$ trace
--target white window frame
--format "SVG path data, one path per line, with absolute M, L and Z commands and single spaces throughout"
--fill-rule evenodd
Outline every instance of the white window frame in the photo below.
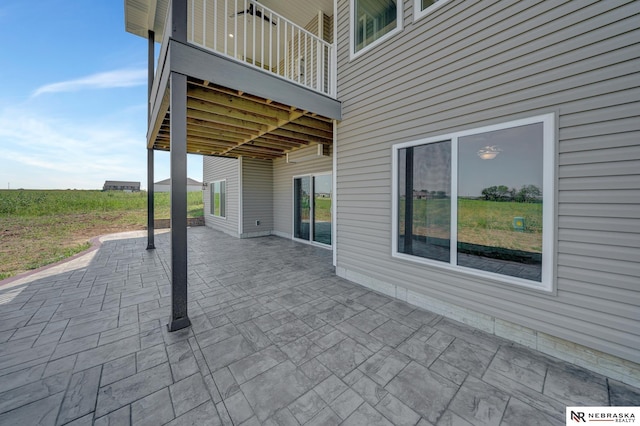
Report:
M 421 10 L 421 0 L 414 0 L 414 22 L 417 21 L 430 14 L 448 2 L 450 0 L 440 0 L 423 10 Z
M 209 183 L 210 188 L 209 190 L 210 202 L 209 215 L 218 218 L 226 220 L 227 216 L 226 214 L 227 208 L 227 196 L 226 198 L 227 192 L 227 179 L 221 179 L 215 180 Z M 224 215 L 217 215 L 213 213 L 214 207 L 213 203 L 214 203 L 213 193 L 215 185 L 215 183 L 221 183 L 224 182 L 225 189 L 224 194 L 224 199 L 225 197 L 224 204 L 225 208 Z
M 396 20 L 397 24 L 395 29 L 377 39 L 357 52 L 355 52 L 355 34 L 356 26 L 354 21 L 355 13 L 355 0 L 350 0 L 349 28 L 350 28 L 349 34 L 350 50 L 349 48 L 350 56 L 350 61 L 364 54 L 403 30 L 403 0 L 397 0 L 397 15 Z
M 422 139 L 393 145 L 392 150 L 392 257 L 431 266 L 444 270 L 464 273 L 473 276 L 490 280 L 497 283 L 518 286 L 548 292 L 552 292 L 554 288 L 555 232 L 555 192 L 556 118 L 554 113 L 543 115 L 477 128 Z M 542 248 L 542 267 L 541 282 L 455 265 L 457 241 L 458 155 L 458 141 L 461 137 L 527 125 L 536 123 L 543 123 L 543 213 Z M 399 234 L 398 225 L 398 201 L 399 197 L 398 184 L 399 180 L 398 155 L 400 149 L 444 141 L 451 140 L 451 232 L 450 237 L 451 259 L 448 263 L 398 252 L 398 238 Z

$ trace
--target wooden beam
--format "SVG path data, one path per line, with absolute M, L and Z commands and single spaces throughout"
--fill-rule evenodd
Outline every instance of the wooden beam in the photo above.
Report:
M 242 111 L 267 117 L 272 117 L 281 120 L 286 120 L 288 116 L 287 112 L 262 102 L 257 102 L 253 100 L 237 96 L 225 94 L 202 88 L 192 88 L 189 92 L 189 97 L 195 99 Z
M 305 140 L 311 142 L 317 141 L 323 138 L 316 137 L 312 137 L 306 134 L 282 128 L 279 128 L 272 131 L 272 134 L 291 138 L 296 139 Z M 323 143 L 328 143 L 332 142 L 332 140 L 323 139 Z
M 187 105 L 188 109 L 201 111 L 203 112 L 216 114 L 232 118 L 269 126 L 277 126 L 279 118 L 266 116 L 238 109 L 234 107 L 224 106 L 210 102 L 191 98 L 187 99 Z
M 314 138 L 318 138 L 329 141 L 333 142 L 333 133 L 318 129 L 309 127 L 293 123 L 288 123 L 280 128 L 309 136 Z
M 191 87 L 195 87 L 199 86 L 207 89 L 211 91 L 215 91 L 223 94 L 232 95 L 237 97 L 241 97 L 250 100 L 284 110 L 289 112 L 291 107 L 287 105 L 274 101 L 271 99 L 267 99 L 254 95 L 246 93 L 242 91 L 238 91 L 213 84 L 205 85 L 205 81 L 200 82 L 192 79 L 190 82 Z
M 227 132 L 227 133 L 240 135 L 240 137 L 245 138 L 259 133 L 259 130 L 248 129 L 225 124 L 219 123 L 209 122 L 204 120 L 189 118 L 188 121 L 188 126 L 192 126 L 197 127 L 201 129 L 209 129 L 214 132 L 216 131 Z
M 295 138 L 284 136 L 278 135 L 272 132 L 271 133 L 265 134 L 255 140 L 264 139 L 276 142 L 279 142 L 300 145 L 309 145 L 310 141 L 307 139 Z
M 151 148 L 155 139 L 157 136 L 161 126 L 165 123 L 164 122 L 169 120 L 168 114 L 169 106 L 169 91 L 167 90 L 163 96 L 157 118 L 156 122 L 153 125 L 148 143 L 148 148 Z M 162 117 L 162 119 L 159 118 Z
M 311 118 L 309 115 L 305 115 L 296 120 L 295 123 L 303 126 L 325 131 L 325 132 L 332 133 L 333 131 L 333 124 L 330 120 L 329 122 L 319 119 L 315 118 Z
M 226 116 L 225 115 L 210 113 L 198 110 L 188 110 L 187 113 L 188 118 L 193 118 L 213 123 L 217 123 L 225 125 L 233 126 L 237 128 L 250 130 L 252 134 L 257 134 L 267 128 L 267 126 L 249 121 Z
M 275 130 L 283 125 L 288 123 L 302 116 L 303 112 L 301 111 L 294 111 L 289 114 L 288 120 L 278 120 L 278 124 L 274 126 L 270 126 L 262 132 L 256 136 L 248 138 L 242 143 L 239 145 L 245 146 L 252 141 L 263 135 Z M 230 148 L 227 152 L 231 151 Z
M 245 139 L 236 134 L 232 134 L 221 132 L 215 132 L 203 131 L 199 129 L 195 128 L 190 128 L 188 125 L 187 131 L 190 138 L 195 138 L 196 137 L 204 140 L 209 139 L 216 140 L 227 141 L 231 143 L 239 143 Z

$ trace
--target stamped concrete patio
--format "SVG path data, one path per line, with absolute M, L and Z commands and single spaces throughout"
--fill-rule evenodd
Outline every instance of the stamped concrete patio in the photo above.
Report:
M 395 300 L 334 276 L 330 251 L 276 237 L 240 240 L 203 227 L 189 229 L 189 310 L 193 326 L 171 334 L 164 327 L 169 317 L 170 287 L 168 278 L 169 234 L 156 235 L 156 251 L 146 251 L 144 234 L 105 237 L 100 247 L 88 255 L 32 275 L 0 284 L 0 425 L 163 425 L 335 425 L 564 425 L 565 406 L 640 405 L 639 390 Z

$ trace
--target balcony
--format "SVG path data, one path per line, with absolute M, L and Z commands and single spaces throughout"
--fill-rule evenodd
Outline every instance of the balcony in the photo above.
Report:
M 281 77 L 300 85 L 335 98 L 334 46 L 317 35 L 318 28 L 329 39 L 328 29 L 320 22 L 310 23 L 315 30 L 315 34 L 278 14 L 261 4 L 251 0 L 188 0 L 188 42 Z
M 185 22 L 181 37 L 176 37 L 172 27 L 171 2 L 158 3 L 155 15 L 162 14 L 164 24 L 152 27 L 162 35 L 162 44 L 150 97 L 151 114 L 148 135 L 148 147 L 167 151 L 171 150 L 170 75 L 175 72 L 187 77 L 186 105 L 187 109 L 187 152 L 204 155 L 266 159 L 282 157 L 300 148 L 316 144 L 329 145 L 333 143 L 333 120 L 341 118 L 340 104 L 335 98 L 335 47 L 308 29 L 319 31 L 326 39 L 332 39 L 331 18 L 319 12 L 304 28 L 253 0 L 189 0 L 176 8 L 181 16 L 174 22 Z M 128 6 L 137 0 L 128 0 Z

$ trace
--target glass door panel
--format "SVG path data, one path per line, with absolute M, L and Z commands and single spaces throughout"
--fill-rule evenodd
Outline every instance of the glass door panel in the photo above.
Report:
M 331 245 L 331 241 L 332 219 L 331 215 L 332 191 L 332 179 L 331 175 L 320 175 L 313 178 L 314 183 L 313 188 L 313 241 L 324 244 Z
M 307 176 L 308 177 L 294 178 L 294 237 L 301 239 L 310 240 L 310 235 L 311 193 L 311 178 Z

